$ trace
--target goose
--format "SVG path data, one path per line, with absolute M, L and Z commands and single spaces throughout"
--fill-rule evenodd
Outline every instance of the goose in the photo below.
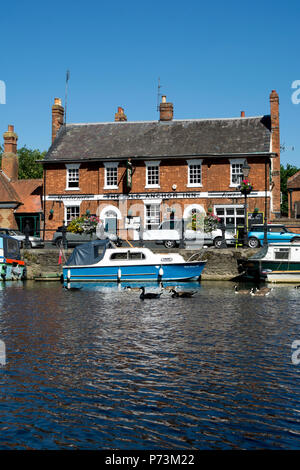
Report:
M 255 296 L 256 295 L 264 295 L 266 296 L 270 294 L 273 289 L 273 288 L 264 287 L 262 288 L 256 288 Z
M 298 285 L 293 288 L 297 289 L 300 289 L 300 285 Z
M 170 293 L 172 293 L 172 296 L 173 298 L 178 297 L 186 297 L 186 298 L 191 297 L 197 292 L 193 291 L 177 291 L 174 288 L 170 290 Z
M 253 289 L 249 290 L 251 291 L 247 290 L 238 290 L 238 286 L 236 285 L 234 286 L 235 294 L 250 294 Z
M 158 293 L 145 293 L 145 289 L 143 286 L 138 289 L 142 291 L 140 297 L 141 300 L 148 299 L 155 299 L 160 298 L 160 297 L 162 294 L 162 292 Z
M 82 289 L 82 286 L 78 287 L 72 287 L 68 285 L 70 284 L 65 285 L 62 287 L 65 287 L 63 288 L 69 291 L 74 291 Z
M 254 289 L 252 289 L 251 295 L 256 296 L 268 296 L 273 289 L 265 288 L 260 289 L 256 288 L 254 292 Z

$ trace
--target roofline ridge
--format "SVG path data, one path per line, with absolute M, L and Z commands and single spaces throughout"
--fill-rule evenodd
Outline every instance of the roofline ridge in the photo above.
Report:
M 95 122 L 73 123 L 66 123 L 66 127 L 91 125 L 117 125 L 140 124 L 155 123 L 160 124 L 158 123 L 166 124 L 174 122 L 194 122 L 213 121 L 236 120 L 244 120 L 242 121 L 253 119 L 258 119 L 269 115 L 258 115 L 256 116 L 235 117 L 205 118 L 183 119 L 174 119 L 170 121 L 166 121 L 162 122 L 158 120 L 142 121 L 119 121 L 117 122 L 113 121 Z

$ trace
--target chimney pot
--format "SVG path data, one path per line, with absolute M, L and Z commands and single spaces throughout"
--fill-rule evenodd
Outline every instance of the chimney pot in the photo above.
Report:
M 169 121 L 173 120 L 173 103 L 167 102 L 166 101 L 166 97 L 164 94 L 162 97 L 162 101 L 160 104 L 160 121 Z
M 122 107 L 118 107 L 118 111 L 119 112 L 115 113 L 115 122 L 127 121 L 127 117 L 124 112 L 124 109 Z
M 241 111 L 241 117 L 245 117 L 245 111 Z

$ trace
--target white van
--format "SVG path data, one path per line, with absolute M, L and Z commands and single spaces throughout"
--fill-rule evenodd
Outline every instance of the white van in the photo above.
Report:
M 173 220 L 168 220 L 161 222 L 157 229 L 149 230 L 145 230 L 143 233 L 143 240 L 148 241 L 154 241 L 158 244 L 163 244 L 167 248 L 173 248 L 179 245 L 182 232 L 182 221 L 178 218 Z M 213 230 L 212 232 L 206 233 L 203 231 L 195 231 L 187 228 L 184 232 L 184 239 L 185 243 L 193 244 L 212 245 L 218 248 L 221 246 L 222 238 L 222 231 L 219 229 Z M 235 245 L 235 240 L 234 236 L 231 232 L 225 231 L 225 240 L 227 245 Z

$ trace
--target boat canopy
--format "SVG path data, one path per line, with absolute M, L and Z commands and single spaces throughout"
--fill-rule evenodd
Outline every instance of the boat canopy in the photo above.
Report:
M 14 238 L 4 234 L 0 234 L 0 247 L 3 251 L 3 255 L 5 258 L 19 260 L 21 259 L 20 248 L 18 240 Z
M 73 252 L 68 259 L 65 264 L 68 266 L 88 265 L 92 265 L 97 263 L 103 259 L 107 247 L 110 246 L 110 241 L 107 239 L 103 240 L 97 240 L 90 242 L 81 244 L 74 248 Z

